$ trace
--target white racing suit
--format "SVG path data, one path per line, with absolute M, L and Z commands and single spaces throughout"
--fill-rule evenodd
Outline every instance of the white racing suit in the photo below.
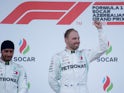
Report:
M 8 65 L 7 64 L 6 66 L 4 61 L 0 59 L 0 93 L 27 93 L 28 89 L 27 82 L 27 78 L 26 73 L 23 68 L 23 67 L 17 64 L 10 61 Z
M 89 63 L 100 57 L 107 49 L 107 41 L 103 34 L 102 30 L 100 30 L 98 31 L 99 35 L 99 47 L 94 50 L 95 49 L 91 50 L 76 50 L 75 53 L 71 53 L 71 51 L 67 49 L 61 52 L 56 54 L 56 55 L 52 57 L 51 63 L 49 68 L 49 72 L 48 79 L 50 86 L 56 93 L 90 93 L 88 92 L 87 83 L 87 77 L 89 65 Z

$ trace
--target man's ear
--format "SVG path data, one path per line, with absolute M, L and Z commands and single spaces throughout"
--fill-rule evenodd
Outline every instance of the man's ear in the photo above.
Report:
M 68 41 L 67 37 L 66 39 L 65 37 L 65 43 L 69 42 Z

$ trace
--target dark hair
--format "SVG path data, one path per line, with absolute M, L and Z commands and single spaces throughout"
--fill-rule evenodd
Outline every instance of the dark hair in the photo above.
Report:
M 2 42 L 1 47 L 1 51 L 4 49 L 8 48 L 13 49 L 14 49 L 14 43 L 13 42 L 9 40 L 6 40 Z
M 72 28 L 71 28 L 67 30 L 66 31 L 64 35 L 64 38 L 67 38 L 72 31 L 78 32 L 74 29 Z

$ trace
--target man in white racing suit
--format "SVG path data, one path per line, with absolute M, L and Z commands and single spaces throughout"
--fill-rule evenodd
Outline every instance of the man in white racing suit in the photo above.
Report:
M 50 86 L 56 93 L 90 93 L 88 92 L 87 83 L 87 78 L 89 66 L 89 63 L 100 57 L 100 56 L 106 52 L 108 46 L 107 45 L 107 41 L 104 35 L 102 30 L 102 26 L 101 22 L 94 22 L 95 27 L 99 30 L 98 31 L 99 47 L 98 48 L 94 50 L 95 49 L 87 50 L 78 50 L 78 49 L 80 42 L 80 38 L 77 31 L 74 29 L 68 29 L 65 33 L 64 37 L 65 39 L 66 47 L 64 51 L 58 53 L 52 57 L 51 63 L 49 68 L 49 72 L 48 79 Z
M 14 44 L 13 42 L 9 40 L 4 40 L 6 41 L 2 42 L 1 47 L 1 51 L 0 66 L 0 93 L 27 93 L 28 89 L 27 82 L 27 78 L 26 73 L 23 67 L 22 66 L 11 61 L 12 57 L 13 57 L 14 49 Z

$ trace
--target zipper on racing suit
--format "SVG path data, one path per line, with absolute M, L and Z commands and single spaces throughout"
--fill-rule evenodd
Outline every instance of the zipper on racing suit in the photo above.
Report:
M 6 93 L 6 80 L 2 82 L 4 82 L 4 92 Z M 4 71 L 4 76 L 6 79 L 6 65 L 3 66 L 5 66 L 4 69 L 5 73 Z
M 9 66 L 9 62 L 6 62 L 5 65 L 5 73 L 4 77 L 6 78 L 7 76 L 7 69 Z M 6 79 L 4 85 L 5 87 L 5 93 L 7 93 L 7 81 Z

